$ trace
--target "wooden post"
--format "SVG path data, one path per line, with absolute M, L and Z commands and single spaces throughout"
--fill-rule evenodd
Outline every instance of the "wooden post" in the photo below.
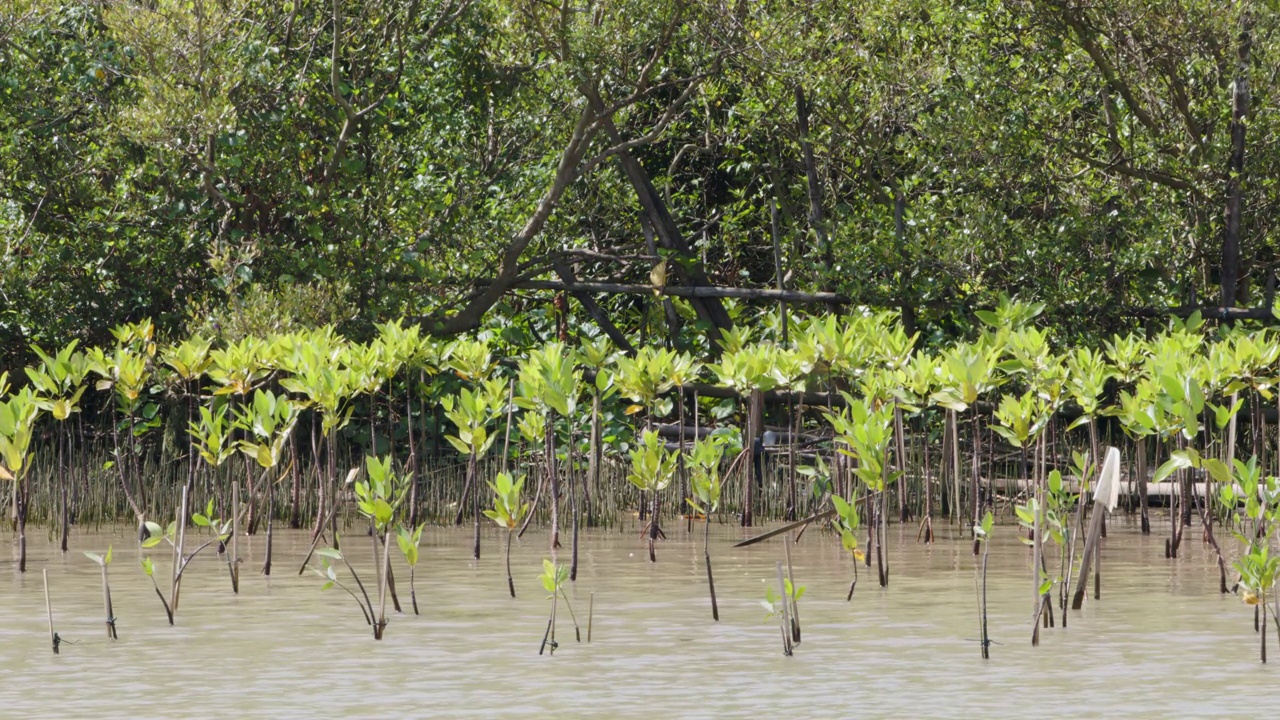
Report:
M 239 481 L 233 481 L 232 486 L 231 530 L 230 545 L 230 570 L 233 588 L 233 594 L 238 594 L 239 565 L 238 550 L 238 537 L 239 495 Z
M 1112 447 L 1107 450 L 1106 458 L 1099 471 L 1098 481 L 1094 494 L 1094 506 L 1087 532 L 1084 552 L 1076 589 L 1072 603 L 1072 610 L 1078 610 L 1082 607 L 1087 588 L 1087 583 L 1091 566 L 1095 560 L 1100 558 L 1099 542 L 1103 513 L 1108 512 L 1115 507 L 1119 489 L 1119 451 Z
M 48 626 L 53 654 L 59 654 L 60 639 L 54 630 L 53 619 L 49 589 L 47 567 L 43 572 L 44 595 L 45 595 Z
M 784 578 L 781 561 L 776 561 L 776 575 L 781 598 L 782 609 L 779 615 L 783 641 L 784 655 L 790 657 L 793 653 L 790 629 L 791 625 L 789 613 L 789 599 L 786 591 Z

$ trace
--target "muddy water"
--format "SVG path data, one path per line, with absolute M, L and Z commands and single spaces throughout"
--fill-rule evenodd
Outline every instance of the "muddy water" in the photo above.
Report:
M 754 532 L 713 524 L 713 549 L 722 622 L 712 624 L 701 558 L 701 530 L 670 527 L 651 566 L 634 529 L 583 535 L 580 578 L 571 592 L 578 617 L 585 625 L 589 592 L 596 594 L 592 643 L 575 644 L 569 623 L 561 624 L 555 657 L 537 655 L 549 605 L 537 581 L 547 533 L 532 528 L 512 557 L 519 599 L 507 597 L 498 534 L 486 534 L 483 560 L 470 560 L 468 531 L 428 528 L 416 585 L 423 616 L 393 616 L 384 641 L 376 643 L 353 601 L 337 591 L 321 592 L 318 577 L 296 573 L 307 543 L 301 534 L 277 534 L 275 575 L 261 577 L 262 537 L 241 540 L 244 565 L 240 596 L 232 595 L 225 568 L 212 555 L 195 560 L 184 583 L 176 627 L 169 627 L 127 532 L 78 534 L 68 555 L 37 536 L 26 577 L 8 562 L 0 564 L 0 716 L 7 717 L 675 717 L 835 717 L 1180 716 L 1241 714 L 1232 697 L 1280 698 L 1280 665 L 1259 666 L 1251 612 L 1237 598 L 1218 596 L 1211 558 L 1196 540 L 1176 562 L 1163 559 L 1163 537 L 1144 538 L 1131 526 L 1113 524 L 1103 555 L 1103 597 L 1071 616 L 1069 627 L 1044 631 L 1040 648 L 1030 647 L 1030 559 L 1009 528 L 998 528 L 989 568 L 992 659 L 981 661 L 977 638 L 973 558 L 967 538 L 942 532 L 932 548 L 914 543 L 914 530 L 891 533 L 891 586 L 883 591 L 864 567 L 853 603 L 844 602 L 851 568 L 834 538 L 810 530 L 792 554 L 797 581 L 809 589 L 799 605 L 804 637 L 793 658 L 782 657 L 778 627 L 759 606 L 782 549 L 774 543 L 735 551 L 730 545 Z M 112 584 L 120 640 L 105 638 L 98 567 L 80 551 L 102 551 L 115 544 Z M 57 630 L 68 642 L 57 657 L 49 649 L 40 574 L 48 568 Z M 369 564 L 368 539 L 351 536 L 349 554 Z M 407 570 L 396 573 L 407 604 Z

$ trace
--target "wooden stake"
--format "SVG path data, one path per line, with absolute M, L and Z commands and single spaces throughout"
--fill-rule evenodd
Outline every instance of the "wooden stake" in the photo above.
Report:
M 232 522 L 230 552 L 230 572 L 233 589 L 233 594 L 238 594 L 239 567 L 238 548 L 238 521 L 240 500 L 239 499 L 239 481 L 232 481 L 232 501 L 231 516 Z
M 780 613 L 780 626 L 783 642 L 784 656 L 792 656 L 793 652 L 790 629 L 789 606 L 789 601 L 785 587 L 785 583 L 781 561 L 776 561 L 776 576 L 780 593 L 782 598 L 782 609 Z
M 106 616 L 107 635 L 111 639 L 118 639 L 110 592 L 108 576 L 108 567 L 105 561 L 101 565 L 102 573 L 103 597 Z
M 593 614 L 594 594 L 592 591 L 589 595 L 588 627 L 587 638 L 588 645 L 590 644 L 592 636 Z
M 54 655 L 58 655 L 58 645 L 61 641 L 58 637 L 58 633 L 54 633 L 54 607 L 49 600 L 49 569 L 45 568 L 45 613 L 49 618 L 49 641 L 54 649 Z

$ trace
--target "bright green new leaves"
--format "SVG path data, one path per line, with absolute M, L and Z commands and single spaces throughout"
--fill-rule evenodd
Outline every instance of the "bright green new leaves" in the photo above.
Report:
M 690 487 L 694 497 L 686 500 L 695 511 L 708 516 L 718 509 L 722 491 L 720 469 L 727 441 L 723 436 L 712 435 L 695 441 L 686 463 L 689 474 Z
M 732 352 L 726 352 L 721 358 L 719 363 L 709 364 L 708 369 L 715 373 L 721 384 L 731 387 L 741 395 L 745 396 L 756 390 L 769 391 L 781 385 L 786 381 L 778 372 L 779 348 L 771 344 L 762 343 L 742 347 Z
M 442 403 L 447 418 L 454 424 L 457 434 L 445 437 L 461 454 L 479 456 L 487 452 L 498 436 L 489 434 L 487 428 L 489 424 L 502 415 L 506 404 L 506 386 L 501 379 L 493 378 L 483 382 L 473 389 L 464 387 L 458 395 L 443 398 Z
M 198 422 L 190 422 L 188 430 L 201 457 L 212 467 L 219 467 L 235 453 L 235 447 L 231 441 L 231 432 L 232 424 L 228 419 L 228 408 L 225 402 L 217 402 L 212 409 L 203 406 L 199 408 L 200 418 Z
M 849 502 L 837 495 L 833 495 L 831 499 L 837 513 L 836 524 L 840 534 L 842 547 L 853 556 L 855 560 L 860 561 L 865 558 L 863 551 L 859 549 L 858 541 L 855 533 L 862 523 L 855 504 Z
M 5 401 L 0 402 L 0 479 L 18 481 L 23 475 L 34 431 L 35 421 L 39 413 L 39 402 L 29 386 L 13 394 Z
M 78 342 L 74 340 L 52 357 L 33 344 L 32 349 L 42 361 L 37 368 L 26 367 L 25 371 L 36 392 L 40 409 L 48 413 L 59 422 L 65 421 L 74 413 L 79 411 L 78 405 L 86 386 L 85 381 L 90 369 L 87 357 L 76 349 Z
M 250 336 L 220 349 L 214 350 L 209 354 L 210 364 L 207 370 L 208 377 L 219 387 L 214 391 L 214 395 L 246 395 L 270 374 L 270 368 L 267 359 L 271 351 L 271 346 L 264 341 Z M 193 352 L 199 349 L 193 347 Z
M 285 446 L 302 410 L 301 405 L 285 396 L 259 389 L 254 391 L 253 400 L 238 411 L 235 425 L 251 434 L 253 438 L 240 441 L 239 446 L 240 450 L 257 461 L 262 468 L 275 468 L 279 463 Z
M 847 406 L 838 413 L 824 411 L 835 432 L 837 442 L 841 453 L 857 459 L 858 463 L 854 471 L 857 477 L 873 492 L 881 492 L 901 474 L 887 472 L 889 451 L 893 438 L 893 408 L 885 405 L 878 406 L 845 394 Z
M 644 432 L 636 447 L 630 451 L 631 465 L 631 472 L 628 476 L 628 480 L 639 489 L 646 492 L 657 492 L 667 488 L 677 468 L 677 457 L 675 451 L 668 451 L 656 431 L 649 430 Z
M 101 377 L 96 386 L 96 390 L 114 389 L 122 412 L 131 416 L 139 408 L 151 374 L 148 355 L 138 353 L 125 345 L 119 345 L 110 357 L 100 348 L 92 348 L 86 353 L 90 369 Z
M 341 347 L 332 342 L 332 331 L 328 328 L 327 333 L 322 330 L 298 339 L 291 346 L 292 353 L 281 359 L 282 364 L 292 372 L 293 376 L 280 379 L 280 383 L 287 391 L 305 396 L 314 405 L 319 408 L 325 436 L 343 427 L 349 422 L 353 409 L 349 403 L 358 392 L 357 380 L 348 367 L 341 366 L 336 362 L 341 354 Z
M 189 338 L 177 345 L 167 347 L 161 351 L 161 361 L 172 369 L 178 377 L 185 381 L 195 380 L 203 376 L 208 370 L 213 361 L 210 355 L 212 341 L 197 335 Z
M 1100 398 L 1105 388 L 1106 381 L 1113 376 L 1113 372 L 1102 353 L 1084 348 L 1077 348 L 1074 352 L 1068 353 L 1066 362 L 1067 372 L 1067 385 L 1071 398 L 1081 409 L 1082 415 L 1070 424 L 1069 429 L 1086 424 L 1099 413 Z
M 976 402 L 979 397 L 996 388 L 1000 384 L 994 373 L 1000 349 L 982 347 L 978 345 L 959 345 L 944 352 L 942 358 L 942 371 L 939 383 L 940 389 L 934 393 L 933 399 L 940 405 L 956 412 L 963 412 Z
M 992 513 L 989 509 L 984 516 L 981 522 L 974 527 L 975 537 L 981 542 L 987 542 L 991 537 L 991 532 L 994 525 L 994 518 Z
M 523 502 L 522 493 L 525 481 L 524 474 L 514 478 L 509 474 L 501 471 L 489 485 L 494 494 L 493 508 L 484 510 L 483 513 L 501 527 L 510 531 L 515 529 L 523 520 L 529 511 L 531 505 Z
M 1225 463 L 1215 458 L 1203 457 L 1193 448 L 1172 452 L 1169 460 L 1159 467 L 1152 478 L 1152 482 L 1157 483 L 1166 479 L 1177 470 L 1194 468 L 1206 470 L 1216 481 L 1226 483 L 1231 481 L 1231 473 Z
M 675 384 L 671 376 L 673 367 L 677 356 L 673 351 L 658 348 L 644 347 L 639 349 L 634 357 L 621 356 L 617 358 L 617 371 L 615 375 L 615 383 L 620 394 L 636 403 L 627 409 L 627 414 L 633 414 L 643 409 L 652 409 L 658 397 L 671 390 Z
M 1019 302 L 1016 297 L 1012 298 L 1005 293 L 1001 293 L 997 307 L 994 311 L 976 310 L 974 313 L 981 321 L 997 332 L 1005 330 L 1017 330 L 1028 324 L 1042 313 L 1045 308 L 1045 303 L 1029 303 Z
M 543 559 L 543 572 L 539 577 L 540 582 L 546 591 L 549 599 L 554 597 L 568 580 L 569 574 L 569 566 L 555 563 L 548 559 Z
M 356 481 L 353 486 L 359 512 L 364 516 L 372 520 L 379 531 L 385 530 L 392 522 L 396 509 L 404 499 L 409 486 L 409 476 L 397 474 L 393 467 L 393 459 L 389 456 L 382 458 L 371 456 L 366 458 L 366 469 L 367 481 Z
M 487 341 L 477 341 L 463 338 L 455 341 L 447 346 L 443 355 L 443 365 L 462 379 L 474 382 L 479 382 L 487 379 L 492 372 L 496 365 L 491 356 L 490 349 Z
M 103 567 L 110 566 L 113 556 L 113 546 L 110 545 L 105 555 L 99 555 L 95 553 L 87 551 L 83 553 L 86 557 Z
M 399 547 L 406 560 L 406 563 L 412 568 L 416 567 L 419 559 L 419 552 L 421 536 L 426 524 L 418 526 L 415 530 L 403 527 L 398 528 L 396 538 Z
M 1028 390 L 1022 396 L 1003 395 L 995 412 L 996 419 L 999 424 L 993 425 L 991 429 L 999 434 L 1015 447 L 1024 448 L 1045 429 L 1052 415 L 1052 407 L 1042 398 Z
M 557 341 L 529 351 L 528 355 L 521 361 L 518 374 L 519 396 L 517 403 L 524 408 L 545 411 L 549 410 L 563 417 L 571 417 L 576 411 L 581 374 L 574 366 L 575 355 L 564 344 Z

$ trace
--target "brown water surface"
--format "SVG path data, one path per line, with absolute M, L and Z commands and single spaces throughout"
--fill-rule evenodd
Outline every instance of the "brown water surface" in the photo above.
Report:
M 25 577 L 8 561 L 0 565 L 0 717 L 587 717 L 636 718 L 811 717 L 1212 716 L 1248 714 L 1238 699 L 1280 701 L 1280 665 L 1260 666 L 1251 612 L 1236 596 L 1220 596 L 1210 553 L 1190 528 L 1182 559 L 1163 559 L 1163 536 L 1142 537 L 1132 525 L 1115 523 L 1104 543 L 1103 596 L 1070 617 L 1069 627 L 1045 630 L 1040 648 L 1030 646 L 1030 558 L 1010 527 L 999 527 L 991 553 L 989 595 L 993 646 L 989 662 L 979 656 L 972 547 L 965 533 L 948 533 L 940 522 L 936 546 L 914 543 L 915 528 L 891 528 L 891 585 L 881 590 L 865 567 L 852 603 L 844 602 L 852 566 L 833 536 L 810 530 L 792 553 L 797 582 L 808 587 L 800 605 L 804 637 L 793 658 L 782 657 L 778 626 L 759 606 L 783 550 L 776 542 L 735 550 L 731 543 L 761 532 L 713 523 L 712 543 L 722 622 L 711 622 L 698 526 L 693 536 L 671 523 L 651 565 L 635 530 L 583 533 L 581 573 L 571 595 L 578 618 L 585 626 L 589 593 L 596 595 L 592 643 L 576 644 L 564 613 L 555 657 L 537 655 L 550 604 L 536 578 L 546 552 L 546 531 L 532 528 L 513 553 L 518 599 L 507 597 L 499 534 L 486 532 L 483 560 L 470 560 L 470 530 L 427 528 L 416 582 L 423 616 L 393 615 L 384 641 L 376 643 L 352 599 L 336 590 L 322 592 L 315 574 L 296 574 L 309 539 L 302 533 L 276 533 L 275 574 L 261 577 L 263 537 L 243 538 L 241 594 L 232 595 L 225 567 L 210 553 L 193 562 L 183 586 L 176 627 L 167 626 L 160 602 L 142 572 L 132 529 L 76 534 L 66 556 L 36 533 Z M 112 586 L 120 640 L 105 637 L 99 569 L 81 551 L 102 551 L 113 544 Z M 56 657 L 49 650 L 41 576 L 48 568 L 57 631 L 68 643 Z M 350 535 L 348 555 L 370 566 L 369 539 Z M 408 610 L 407 568 L 395 574 Z M 157 552 L 158 575 L 168 575 L 169 554 Z

